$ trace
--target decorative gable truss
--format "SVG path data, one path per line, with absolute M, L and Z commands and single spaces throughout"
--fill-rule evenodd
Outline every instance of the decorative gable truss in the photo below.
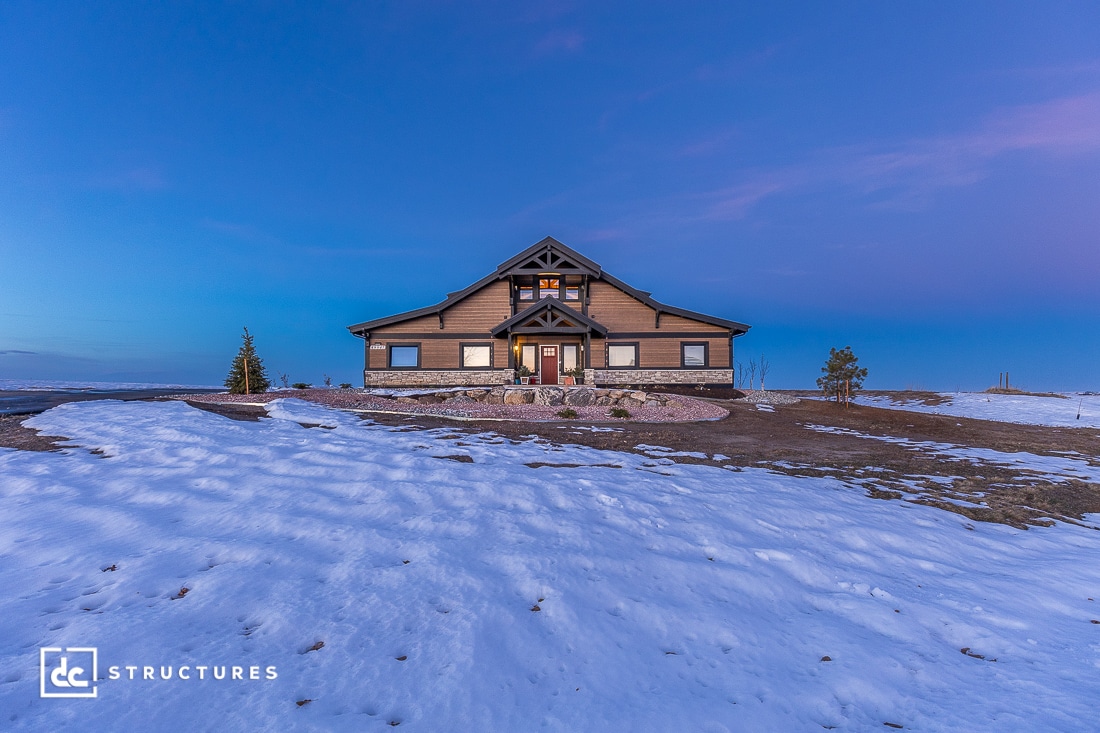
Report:
M 508 334 L 541 333 L 580 334 L 593 333 L 603 336 L 607 333 L 607 328 L 578 311 L 563 305 L 552 299 L 547 299 L 530 307 L 495 327 L 491 332 L 494 337 L 500 337 Z

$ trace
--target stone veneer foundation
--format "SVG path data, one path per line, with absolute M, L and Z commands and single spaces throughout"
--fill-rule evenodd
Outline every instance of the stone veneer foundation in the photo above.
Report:
M 507 385 L 514 383 L 513 370 L 369 370 L 365 372 L 364 387 L 423 387 L 484 386 Z M 733 369 L 665 369 L 585 369 L 585 384 L 591 386 L 636 385 L 720 385 L 733 386 Z

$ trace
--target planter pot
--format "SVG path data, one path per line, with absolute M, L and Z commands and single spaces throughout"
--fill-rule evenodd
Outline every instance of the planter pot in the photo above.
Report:
M 572 376 L 564 376 L 564 384 L 567 386 L 571 386 L 575 384 L 575 378 Z
M 519 379 L 519 383 L 523 385 L 528 385 L 530 382 L 530 377 L 520 377 Z

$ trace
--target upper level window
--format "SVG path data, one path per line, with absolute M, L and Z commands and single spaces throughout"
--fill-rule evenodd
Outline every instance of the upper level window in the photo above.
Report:
M 419 345 L 409 345 L 399 346 L 395 345 L 390 347 L 389 356 L 389 368 L 414 368 L 419 366 L 420 360 L 420 349 Z
M 703 367 L 707 366 L 707 345 L 704 343 L 684 343 L 681 345 L 682 353 L 682 366 L 687 367 Z
M 565 290 L 565 300 L 570 301 L 576 301 L 580 299 L 580 288 L 577 286 L 567 286 Z
M 519 301 L 532 301 L 534 298 L 533 288 L 530 286 L 520 286 L 518 290 L 519 290 Z
M 560 298 L 560 278 L 539 278 L 539 298 Z
M 630 368 L 637 367 L 637 352 L 638 348 L 637 344 L 610 344 L 607 351 L 609 368 Z

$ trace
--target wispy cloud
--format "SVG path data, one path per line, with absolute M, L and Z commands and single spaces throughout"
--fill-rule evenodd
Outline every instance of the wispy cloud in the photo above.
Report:
M 988 177 L 994 162 L 1011 155 L 1030 155 L 1060 158 L 1100 152 L 1100 91 L 999 110 L 970 130 L 947 135 L 911 139 L 893 144 L 875 143 L 820 150 L 801 163 L 769 170 L 746 172 L 739 183 L 699 194 L 700 208 L 696 218 L 704 220 L 726 220 L 744 218 L 760 202 L 772 196 L 825 186 L 846 188 L 857 195 L 889 193 L 885 201 L 877 200 L 871 205 L 911 209 L 926 206 L 936 192 L 946 188 L 972 185 Z
M 13 349 L 7 350 L 0 350 L 0 355 L 35 355 L 39 352 L 25 350 Z
M 89 186 L 95 188 L 124 191 L 153 191 L 167 188 L 167 182 L 161 171 L 155 167 L 149 166 L 138 166 L 93 176 L 88 181 Z
M 282 240 L 261 230 L 254 225 L 222 221 L 208 218 L 204 218 L 198 223 L 203 228 L 249 242 L 271 245 L 283 244 Z
M 575 29 L 556 29 L 548 32 L 537 41 L 532 48 L 532 55 L 538 57 L 561 53 L 574 53 L 581 50 L 586 40 L 582 33 Z

